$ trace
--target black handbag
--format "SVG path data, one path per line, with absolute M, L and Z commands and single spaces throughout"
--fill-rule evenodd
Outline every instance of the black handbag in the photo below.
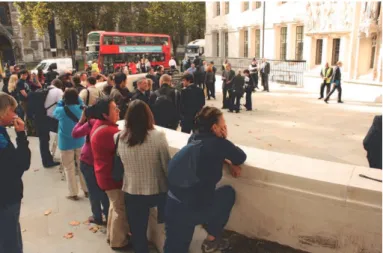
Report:
M 124 171 L 124 167 L 120 156 L 118 153 L 118 147 L 120 135 L 119 133 L 117 136 L 115 150 L 114 158 L 113 162 L 112 173 L 112 177 L 114 181 L 118 182 L 123 180 Z

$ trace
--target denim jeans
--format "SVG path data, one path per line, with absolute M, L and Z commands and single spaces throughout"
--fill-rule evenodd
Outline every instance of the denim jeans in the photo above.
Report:
M 159 194 L 155 195 L 132 195 L 125 192 L 125 200 L 126 210 L 128 221 L 132 235 L 131 237 L 134 250 L 134 252 L 139 253 L 149 253 L 148 243 L 147 238 L 147 231 L 149 215 L 150 208 L 157 206 L 157 211 L 161 210 L 161 205 L 164 205 L 166 198 L 166 193 Z M 160 212 L 157 216 L 162 216 Z
M 23 253 L 23 249 L 21 232 L 19 220 L 20 212 L 21 202 L 18 203 L 7 205 L 0 207 L 0 252 L 9 253 Z
M 210 206 L 202 209 L 190 210 L 187 206 L 168 196 L 165 211 L 165 222 L 166 238 L 164 248 L 164 253 L 188 253 L 189 248 L 193 235 L 195 226 L 201 224 L 207 224 L 206 231 L 207 229 L 208 234 L 219 238 L 228 220 L 235 201 L 235 190 L 230 186 L 223 186 L 215 190 L 214 198 Z
M 108 218 L 109 202 L 108 197 L 104 191 L 100 189 L 97 183 L 93 166 L 87 164 L 81 161 L 80 162 L 80 169 L 84 177 L 86 184 L 88 188 L 89 196 L 90 203 L 93 216 L 96 221 L 102 222 L 102 212 L 105 216 L 107 221 Z

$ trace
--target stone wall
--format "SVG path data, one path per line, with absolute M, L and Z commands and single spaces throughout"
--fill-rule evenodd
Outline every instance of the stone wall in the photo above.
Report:
M 381 252 L 382 244 L 382 187 L 381 183 L 362 178 L 358 174 L 363 174 L 376 178 L 382 179 L 382 171 L 367 168 L 272 152 L 249 147 L 242 147 L 248 155 L 246 163 L 242 166 L 243 172 L 240 178 L 234 179 L 225 171 L 221 184 L 230 184 L 236 189 L 237 197 L 227 228 L 248 236 L 273 241 L 299 249 L 315 253 L 358 253 L 363 252 L 376 253 Z M 188 135 L 180 132 L 159 128 L 166 132 L 171 154 L 175 153 L 187 143 Z M 153 210 L 150 224 L 149 233 L 151 238 L 161 250 L 165 237 L 163 225 L 157 225 L 155 221 L 155 214 Z M 190 252 L 200 252 L 200 245 L 205 235 L 204 230 L 197 226 Z M 124 123 L 120 122 L 121 128 Z

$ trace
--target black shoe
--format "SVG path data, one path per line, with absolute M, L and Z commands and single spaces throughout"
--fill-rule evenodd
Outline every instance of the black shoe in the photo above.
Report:
M 239 110 L 236 110 L 236 113 L 239 113 Z
M 233 110 L 228 110 L 228 112 L 233 113 Z
M 128 244 L 122 247 L 111 247 L 112 250 L 117 251 L 124 251 L 131 250 L 132 248 L 132 247 L 131 243 L 128 243 Z
M 338 103 L 345 103 L 342 101 L 338 101 Z
M 323 101 L 328 104 L 328 100 L 326 99 Z
M 60 162 L 53 162 L 51 163 L 46 164 L 45 163 L 44 168 L 52 168 L 60 165 Z
M 252 111 L 252 109 L 246 109 L 246 111 Z
M 319 97 L 318 100 L 322 99 L 324 97 Z
M 228 108 L 223 106 L 221 109 L 228 109 Z

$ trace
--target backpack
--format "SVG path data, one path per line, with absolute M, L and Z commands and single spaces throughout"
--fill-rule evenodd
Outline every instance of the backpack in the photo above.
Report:
M 155 93 L 157 97 L 154 103 L 155 110 L 160 113 L 166 113 L 168 119 L 172 119 L 176 117 L 177 117 L 178 111 L 178 100 L 179 92 L 176 90 L 172 91 L 169 95 L 169 93 L 161 94 L 158 89 L 153 93 Z M 173 93 L 174 95 L 174 100 L 170 97 Z
M 180 151 L 176 153 L 170 161 L 168 167 L 168 179 L 169 185 L 174 186 L 181 188 L 190 188 L 196 184 L 200 181 L 196 174 L 199 163 L 202 145 L 202 140 L 192 140 L 184 147 Z
M 57 102 L 54 103 L 46 108 L 45 107 L 45 103 L 47 96 L 49 92 L 52 88 L 42 88 L 28 94 L 28 110 L 27 112 L 28 116 L 32 118 L 46 116 L 47 114 L 47 110 L 57 104 Z

